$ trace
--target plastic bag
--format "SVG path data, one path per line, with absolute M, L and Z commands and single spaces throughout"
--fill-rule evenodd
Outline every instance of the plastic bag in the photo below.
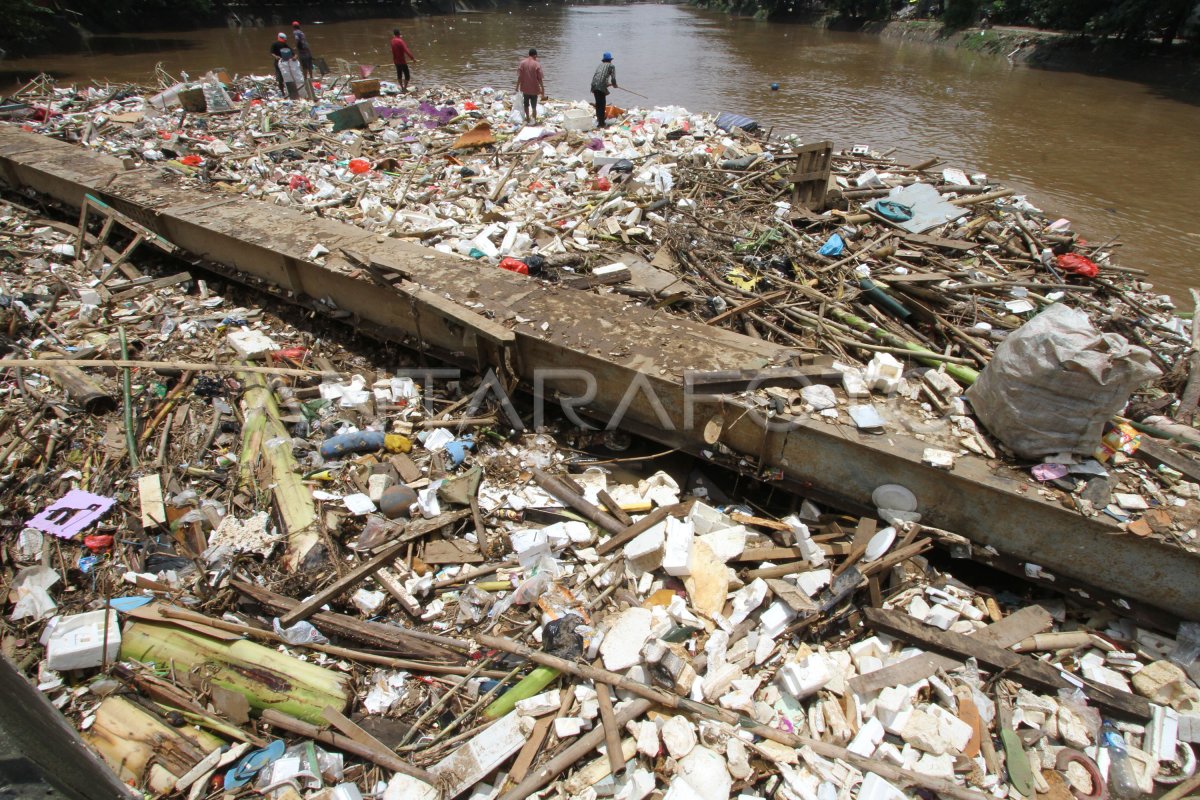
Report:
M 1076 253 L 1067 253 L 1057 257 L 1056 261 L 1058 268 L 1064 271 L 1088 278 L 1095 278 L 1099 273 L 1099 267 L 1091 260 Z
M 1071 453 L 1090 458 L 1097 447 L 1106 421 L 1123 407 L 1137 386 L 1161 374 L 1150 362 L 1149 351 L 1129 344 L 1122 336 L 1097 332 L 1083 312 L 1055 303 L 1006 338 L 997 348 L 994 357 L 965 396 L 987 430 L 1021 458 L 1037 459 L 1047 455 Z

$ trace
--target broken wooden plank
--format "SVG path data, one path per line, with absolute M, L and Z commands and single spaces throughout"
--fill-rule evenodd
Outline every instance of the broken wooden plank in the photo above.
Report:
M 279 618 L 280 624 L 285 628 L 309 617 L 324 604 L 364 581 L 380 569 L 388 565 L 401 554 L 408 544 L 403 541 L 398 541 L 390 545 L 382 552 L 335 581 L 327 587 L 287 612 Z
M 364 746 L 372 748 L 378 752 L 392 755 L 391 749 L 381 742 L 337 709 L 328 705 L 322 712 L 329 724 L 336 728 L 344 735 Z
M 851 678 L 848 684 L 852 691 L 864 696 L 888 687 L 900 685 L 910 685 L 936 674 L 940 670 L 951 670 L 959 665 L 954 659 L 931 653 L 925 653 L 869 673 Z M 1007 648 L 1035 634 L 1049 630 L 1053 623 L 1051 615 L 1042 606 L 1032 605 L 1021 609 L 975 633 L 971 637 L 995 646 Z
M 959 240 L 922 234 L 908 233 L 901 238 L 908 244 L 930 246 L 964 252 L 976 248 L 977 243 L 970 241 Z
M 1150 718 L 1150 703 L 1144 698 L 1074 676 L 1069 679 L 1049 664 L 982 641 L 977 638 L 938 629 L 921 622 L 901 612 L 867 608 L 862 611 L 867 623 L 876 630 L 916 643 L 925 648 L 962 659 L 975 658 L 980 664 L 1005 672 L 1036 691 L 1053 692 L 1063 688 L 1081 687 L 1093 703 L 1106 712 L 1123 717 L 1145 720 Z
M 193 279 L 192 275 L 186 271 L 174 275 L 149 281 L 141 282 L 137 285 L 122 291 L 118 291 L 110 296 L 106 304 L 110 305 L 120 303 L 148 293 L 155 290 L 165 288 L 187 282 Z M 118 290 L 122 287 L 109 287 Z
M 167 520 L 165 504 L 159 475 L 155 473 L 138 477 L 138 489 L 141 520 L 141 524 L 144 529 L 148 529 L 166 524 Z

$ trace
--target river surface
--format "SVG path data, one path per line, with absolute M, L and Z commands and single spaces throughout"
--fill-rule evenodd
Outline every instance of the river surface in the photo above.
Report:
M 398 24 L 418 60 L 413 66 L 414 88 L 444 84 L 512 89 L 518 61 L 531 46 L 539 49 L 550 95 L 561 98 L 590 100 L 589 81 L 603 51 L 613 52 L 621 89 L 609 96 L 616 105 L 679 105 L 695 111 L 743 113 L 780 133 L 795 132 L 808 141 L 832 139 L 839 148 L 864 144 L 911 162 L 935 156 L 1021 191 L 1047 212 L 1070 219 L 1081 234 L 1096 241 L 1120 236 L 1119 264 L 1147 269 L 1156 285 L 1190 310 L 1186 287 L 1200 284 L 1200 175 L 1200 104 L 1177 101 L 1141 83 L 1016 66 L 999 57 L 866 35 L 739 19 L 676 5 L 637 4 L 618 6 L 558 6 L 403 20 Z M 169 72 L 199 74 L 213 67 L 265 75 L 270 69 L 268 51 L 278 28 L 219 29 L 92 39 L 92 53 L 3 62 L 10 80 L 46 71 L 64 80 L 149 81 L 158 62 Z M 384 65 L 381 75 L 393 78 L 388 47 L 393 20 L 363 20 L 324 25 L 304 20 L 313 51 L 333 68 L 337 58 Z

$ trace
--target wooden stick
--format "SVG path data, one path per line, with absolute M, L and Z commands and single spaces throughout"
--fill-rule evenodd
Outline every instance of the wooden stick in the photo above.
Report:
M 609 686 L 602 682 L 597 682 L 595 686 L 606 747 L 611 773 L 614 779 L 618 777 L 625 765 L 622 752 L 620 727 L 616 720 Z
M 624 525 L 628 527 L 634 524 L 633 520 L 605 490 L 600 490 L 596 495 L 608 512 Z
M 427 783 L 432 786 L 438 786 L 437 776 L 425 770 L 412 766 L 389 751 L 385 754 L 339 733 L 320 729 L 316 726 L 272 709 L 262 711 L 261 719 L 268 724 L 297 735 L 309 738 L 364 758 L 379 766 L 414 777 Z

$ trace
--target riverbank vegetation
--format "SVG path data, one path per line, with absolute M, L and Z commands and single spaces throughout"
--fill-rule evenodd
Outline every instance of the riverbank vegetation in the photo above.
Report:
M 912 19 L 933 20 L 949 32 L 977 26 L 1022 26 L 1094 39 L 1112 39 L 1132 43 L 1156 42 L 1168 47 L 1178 43 L 1194 49 L 1200 41 L 1200 2 L 1189 0 L 699 0 L 699 4 L 767 19 L 788 20 L 821 19 L 832 27 L 855 28 L 892 19 Z
M 93 36 L 106 36 L 105 47 L 121 51 L 122 41 L 114 35 L 139 32 L 183 30 L 222 25 L 273 26 L 285 25 L 292 18 L 334 20 L 376 17 L 406 17 L 453 12 L 457 0 L 359 0 L 350 2 L 324 3 L 307 0 L 282 5 L 264 0 L 0 0 L 0 57 L 92 49 Z M 484 0 L 478 5 L 496 5 L 524 0 Z

